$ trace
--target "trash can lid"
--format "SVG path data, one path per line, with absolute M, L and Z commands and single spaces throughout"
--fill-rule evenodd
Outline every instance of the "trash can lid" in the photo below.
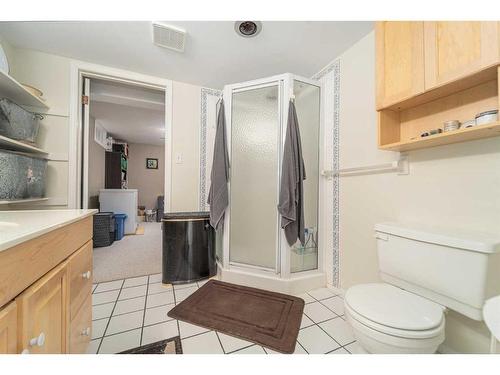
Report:
M 123 214 L 119 213 L 120 214 L 114 214 L 113 216 L 116 218 L 122 219 L 126 219 L 128 217 L 127 214 Z
M 209 219 L 210 215 L 210 213 L 206 211 L 199 211 L 197 212 L 179 212 L 165 213 L 163 217 L 162 221 L 177 220 L 188 219 L 186 220 L 193 219 Z

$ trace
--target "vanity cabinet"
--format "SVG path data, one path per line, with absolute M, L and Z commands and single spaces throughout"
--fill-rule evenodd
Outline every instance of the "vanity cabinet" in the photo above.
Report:
M 19 310 L 19 321 L 18 323 L 19 335 L 18 349 L 20 353 L 47 354 L 52 354 L 67 353 L 68 349 L 67 330 L 68 321 L 67 296 L 68 283 L 67 272 L 67 263 L 64 262 L 39 280 L 20 295 L 16 300 Z
M 57 228 L 42 235 L 0 252 L 0 333 L 0 354 L 11 353 L 42 354 L 85 353 L 91 338 L 92 304 L 91 296 L 92 284 L 92 215 Z
M 377 109 L 382 108 L 419 94 L 424 91 L 424 22 L 396 21 L 376 22 L 376 65 Z
M 16 302 L 12 302 L 4 307 L 0 309 L 0 353 L 11 354 L 17 353 L 17 307 Z
M 425 89 L 429 90 L 447 83 L 475 73 L 499 63 L 499 31 L 498 22 L 474 21 L 440 21 L 432 22 L 424 22 L 425 78 Z

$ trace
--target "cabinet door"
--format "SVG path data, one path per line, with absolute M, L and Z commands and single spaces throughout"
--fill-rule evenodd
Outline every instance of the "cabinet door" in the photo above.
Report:
M 19 352 L 30 353 L 54 354 L 67 352 L 68 333 L 67 282 L 67 277 L 66 262 L 63 262 L 22 293 L 16 300 L 19 311 L 19 331 L 18 335 L 19 339 Z
M 376 68 L 377 78 L 376 82 L 377 86 L 376 105 L 378 109 L 384 108 L 392 104 L 397 103 L 424 92 L 424 41 L 423 22 L 395 21 L 376 22 Z
M 16 302 L 12 302 L 0 310 L 0 354 L 17 354 L 17 309 Z
M 425 89 L 428 90 L 446 83 L 466 76 L 498 63 L 499 59 L 499 39 L 498 22 L 460 21 L 446 21 L 432 22 L 424 22 L 425 54 Z
M 70 310 L 70 320 L 73 320 L 81 306 L 88 297 L 91 296 L 92 286 L 92 241 L 90 241 L 72 255 L 68 260 L 68 271 L 70 303 L 69 302 Z
M 69 348 L 71 354 L 80 354 L 85 353 L 91 339 L 92 313 L 92 303 L 91 296 L 89 295 L 75 316 L 71 321 L 70 326 L 70 339 Z

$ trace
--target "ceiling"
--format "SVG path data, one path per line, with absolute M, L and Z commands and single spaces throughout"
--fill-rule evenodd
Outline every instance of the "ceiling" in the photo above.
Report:
M 107 131 L 113 138 L 133 143 L 138 143 L 162 146 L 164 142 L 165 131 L 164 126 L 164 92 L 116 83 L 97 80 L 91 80 L 90 113 Z
M 186 30 L 187 34 L 185 52 L 180 53 L 157 46 L 152 43 L 151 22 L 141 21 L 72 21 L 68 22 L 0 22 L 0 35 L 15 47 L 32 49 L 119 68 L 213 88 L 221 88 L 225 85 L 287 72 L 310 77 L 373 29 L 373 22 L 349 21 L 264 21 L 261 32 L 255 38 L 242 38 L 235 33 L 233 21 L 161 21 Z

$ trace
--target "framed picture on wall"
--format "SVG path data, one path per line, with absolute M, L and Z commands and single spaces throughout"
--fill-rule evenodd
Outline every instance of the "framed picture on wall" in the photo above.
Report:
M 156 158 L 147 158 L 146 161 L 146 168 L 149 169 L 158 169 L 158 159 Z

